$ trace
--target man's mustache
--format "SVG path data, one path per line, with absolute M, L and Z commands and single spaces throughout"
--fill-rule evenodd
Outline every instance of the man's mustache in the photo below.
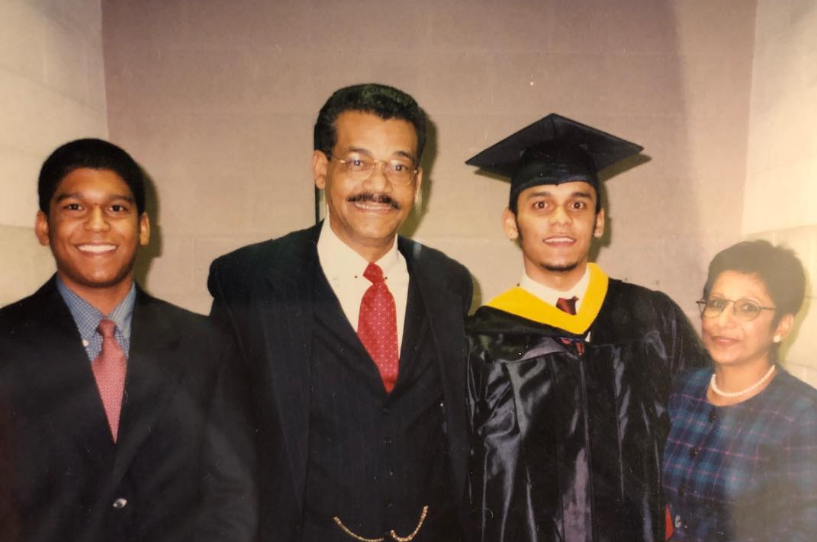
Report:
M 379 204 L 385 204 L 389 205 L 394 209 L 398 210 L 401 208 L 399 203 L 386 194 L 362 193 L 347 198 L 347 202 L 369 202 Z

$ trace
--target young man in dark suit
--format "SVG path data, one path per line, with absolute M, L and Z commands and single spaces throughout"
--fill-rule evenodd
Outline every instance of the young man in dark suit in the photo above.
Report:
M 425 142 L 426 118 L 414 99 L 393 87 L 369 84 L 340 89 L 325 103 L 316 122 L 312 171 L 316 186 L 325 190 L 329 217 L 320 225 L 238 250 L 213 262 L 208 286 L 214 298 L 212 317 L 233 334 L 241 351 L 241 366 L 234 371 L 245 380 L 232 389 L 245 390 L 253 417 L 248 427 L 255 453 L 244 462 L 257 461 L 260 540 L 342 542 L 357 540 L 454 541 L 460 539 L 458 514 L 466 476 L 464 319 L 473 291 L 468 270 L 439 252 L 396 235 L 410 212 L 422 182 L 421 156 Z
M 9 451 L 4 486 L 11 488 L 11 507 L 20 541 L 174 541 L 191 539 L 200 491 L 200 453 L 208 404 L 215 385 L 220 346 L 204 318 L 149 296 L 133 281 L 133 266 L 139 248 L 149 242 L 150 226 L 145 207 L 144 178 L 138 165 L 122 148 L 98 139 L 82 139 L 62 145 L 44 163 L 39 178 L 39 203 L 35 231 L 40 243 L 51 248 L 58 272 L 33 295 L 0 310 L 0 414 L 5 420 L 2 438 Z

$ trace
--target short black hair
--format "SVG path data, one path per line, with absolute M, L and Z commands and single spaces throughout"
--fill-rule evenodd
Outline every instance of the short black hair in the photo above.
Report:
M 39 207 L 42 212 L 48 215 L 50 202 L 60 182 L 70 173 L 80 168 L 101 169 L 111 170 L 122 178 L 133 194 L 139 215 L 145 211 L 145 185 L 144 174 L 135 160 L 123 149 L 107 141 L 91 138 L 73 140 L 57 148 L 44 162 L 39 175 L 38 184 Z
M 426 141 L 426 130 L 427 120 L 425 114 L 413 97 L 398 89 L 381 84 L 369 83 L 345 87 L 334 92 L 321 109 L 314 127 L 314 150 L 319 150 L 328 156 L 332 156 L 332 151 L 337 141 L 335 122 L 338 116 L 345 111 L 357 111 L 374 114 L 384 120 L 395 119 L 405 120 L 413 125 L 417 136 L 417 161 L 419 165 Z
M 802 306 L 805 295 L 806 277 L 804 267 L 794 251 L 783 246 L 775 246 L 764 240 L 742 241 L 721 251 L 713 259 L 709 266 L 707 281 L 704 287 L 703 296 L 707 299 L 716 280 L 724 271 L 734 271 L 754 276 L 763 282 L 767 292 L 777 308 L 774 323 L 778 322 L 783 315 L 789 314 L 796 315 Z

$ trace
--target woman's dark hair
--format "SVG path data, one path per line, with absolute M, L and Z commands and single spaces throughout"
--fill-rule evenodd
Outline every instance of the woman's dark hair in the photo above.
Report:
M 384 85 L 371 83 L 345 87 L 335 91 L 320 110 L 314 129 L 314 149 L 319 150 L 328 156 L 332 156 L 332 151 L 337 141 L 335 123 L 338 116 L 345 111 L 357 111 L 374 114 L 384 120 L 395 119 L 405 120 L 413 125 L 417 136 L 417 161 L 419 165 L 426 139 L 426 115 L 411 96 L 395 88 Z
M 775 246 L 764 240 L 754 240 L 741 242 L 719 252 L 710 263 L 707 280 L 703 290 L 704 299 L 708 299 L 711 290 L 719 275 L 726 271 L 734 271 L 755 276 L 763 282 L 767 292 L 777 308 L 774 323 L 778 322 L 781 317 L 786 314 L 796 315 L 802 306 L 805 295 L 806 277 L 803 266 L 793 250 L 780 246 Z
M 132 157 L 120 147 L 106 141 L 88 138 L 71 141 L 56 149 L 44 162 L 39 175 L 38 186 L 39 206 L 41 211 L 48 215 L 50 202 L 60 182 L 70 173 L 81 168 L 112 170 L 127 184 L 133 194 L 139 215 L 145 211 L 145 183 L 142 170 Z

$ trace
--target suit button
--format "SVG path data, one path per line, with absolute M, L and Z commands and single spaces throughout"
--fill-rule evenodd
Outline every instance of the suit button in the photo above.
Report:
M 118 498 L 113 502 L 112 507 L 116 509 L 121 509 L 125 508 L 128 503 L 127 499 L 123 498 Z
M 389 414 L 390 412 L 390 408 L 387 406 L 383 406 L 382 409 L 381 408 L 383 414 Z
M 393 470 L 389 470 L 387 474 L 388 474 L 389 477 L 393 477 L 394 476 L 394 472 Z
M 392 501 L 387 501 L 386 505 L 390 510 L 394 506 Z
M 700 451 L 700 450 L 698 447 L 694 447 L 690 449 L 689 454 L 691 458 L 694 458 L 698 456 Z
M 386 446 L 391 446 L 393 442 L 391 438 L 390 437 L 386 437 L 383 441 Z

